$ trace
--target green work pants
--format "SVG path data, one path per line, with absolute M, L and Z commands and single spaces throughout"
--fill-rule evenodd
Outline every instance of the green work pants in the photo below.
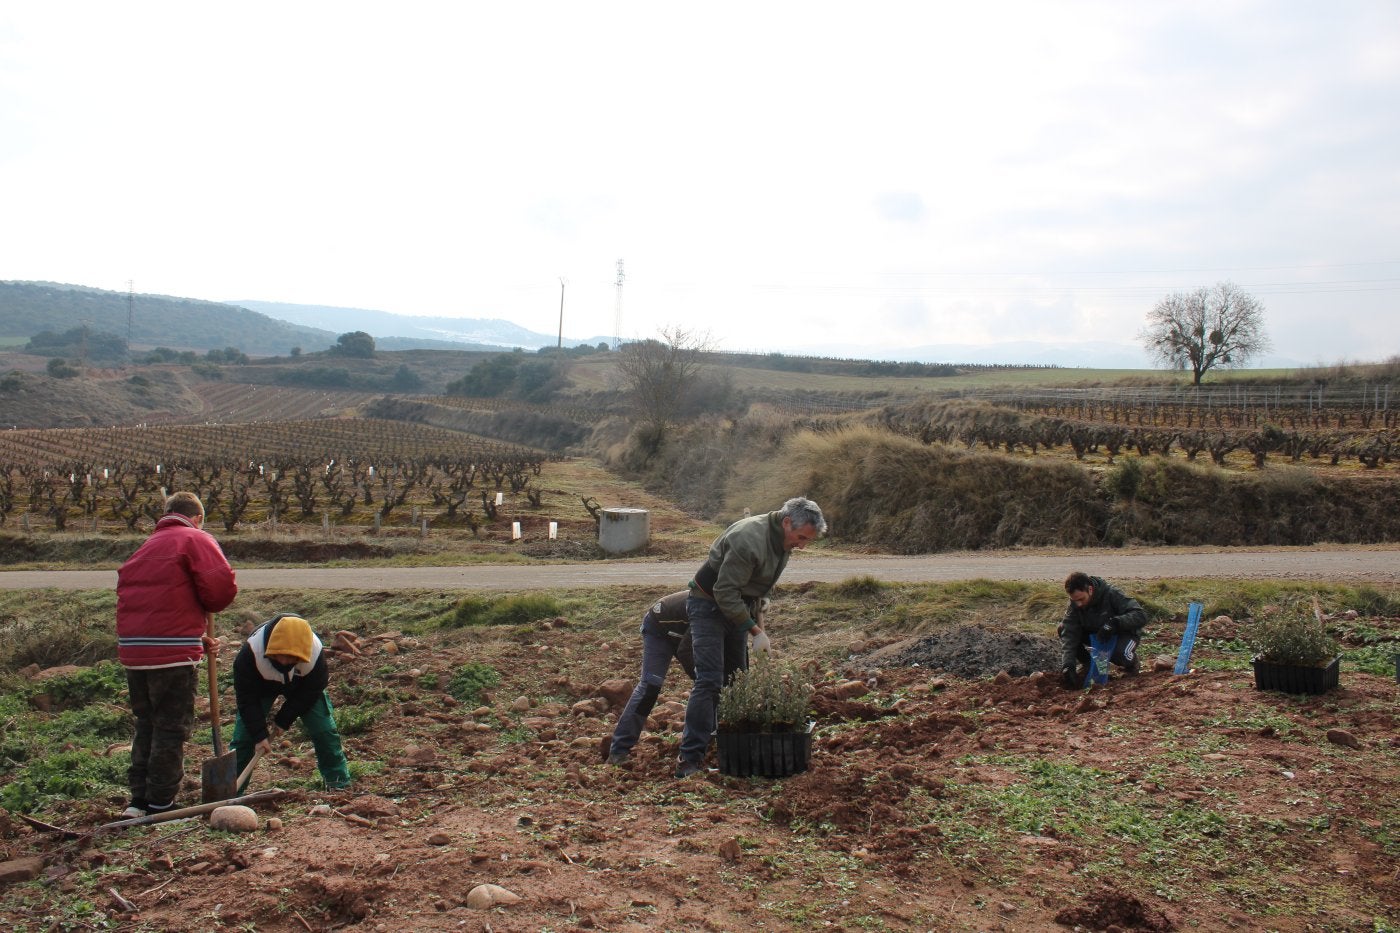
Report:
M 323 693 L 300 718 L 302 730 L 313 744 L 319 772 L 327 788 L 336 789 L 347 787 L 351 779 L 339 732 L 334 720 L 333 709 L 328 697 Z M 236 719 L 231 745 L 237 754 L 237 765 L 240 775 L 253 756 L 256 743 L 251 738 L 241 715 Z M 269 697 L 261 700 L 265 718 L 270 711 L 275 698 Z M 238 790 L 242 793 L 243 785 Z

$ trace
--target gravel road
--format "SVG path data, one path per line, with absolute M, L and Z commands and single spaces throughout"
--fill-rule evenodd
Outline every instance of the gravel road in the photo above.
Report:
M 1357 547 L 1183 550 L 1179 549 L 1081 550 L 1046 553 L 1006 552 L 966 552 L 908 557 L 796 553 L 781 581 L 789 585 L 805 581 L 832 582 L 867 575 L 884 581 L 931 582 L 972 579 L 1059 581 L 1076 568 L 1114 580 L 1188 578 L 1286 579 L 1387 584 L 1400 583 L 1400 547 Z M 397 567 L 237 569 L 240 589 L 473 590 L 511 591 L 617 585 L 684 586 L 697 566 L 689 562 L 641 562 L 623 560 L 564 564 L 433 567 Z M 0 571 L 0 589 L 52 588 L 70 590 L 115 588 L 116 572 L 112 570 L 86 571 Z

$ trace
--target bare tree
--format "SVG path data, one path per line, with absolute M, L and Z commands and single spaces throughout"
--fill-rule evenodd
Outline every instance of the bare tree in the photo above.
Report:
M 703 355 L 709 350 L 708 338 L 678 327 L 661 330 L 661 340 L 651 339 L 625 344 L 621 349 L 617 368 L 637 407 L 641 424 L 640 440 L 647 459 L 659 450 L 670 427 L 676 419 L 687 389 L 700 369 Z
M 1270 346 L 1263 328 L 1263 304 L 1230 282 L 1222 282 L 1211 288 L 1200 288 L 1191 292 L 1177 292 L 1163 299 L 1148 315 L 1148 327 L 1139 335 L 1148 351 L 1154 358 L 1175 369 L 1192 371 L 1194 385 L 1199 385 L 1204 374 L 1212 368 L 1241 365 Z

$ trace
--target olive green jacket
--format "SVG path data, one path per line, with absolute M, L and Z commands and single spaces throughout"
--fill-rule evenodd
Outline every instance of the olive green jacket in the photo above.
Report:
M 779 511 L 744 518 L 734 523 L 715 540 L 704 563 L 696 575 L 691 588 L 713 599 L 730 622 L 746 630 L 754 626 L 751 607 L 759 599 L 767 594 L 777 582 L 787 564 L 790 552 L 784 549 L 784 532 Z

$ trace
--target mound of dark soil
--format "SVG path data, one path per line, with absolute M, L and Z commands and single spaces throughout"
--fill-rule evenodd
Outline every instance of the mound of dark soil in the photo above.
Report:
M 971 678 L 990 676 L 1002 671 L 1018 676 L 1057 668 L 1060 658 L 1058 640 L 1015 632 L 964 626 L 945 632 L 905 639 L 852 659 L 849 665 L 853 670 L 861 670 L 919 666 Z

